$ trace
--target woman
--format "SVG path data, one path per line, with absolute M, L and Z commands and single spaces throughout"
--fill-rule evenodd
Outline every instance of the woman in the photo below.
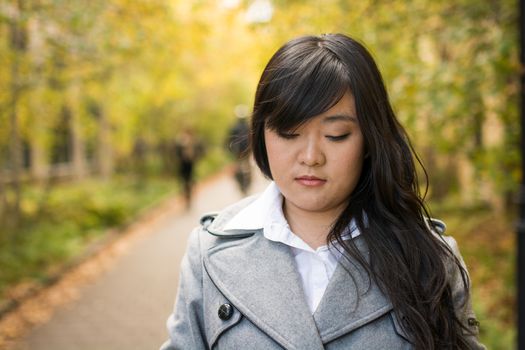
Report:
M 477 322 L 470 307 L 468 276 L 453 237 L 444 237 L 444 223 L 430 219 L 419 193 L 413 154 L 407 135 L 394 115 L 380 74 L 372 57 L 361 44 L 342 34 L 300 37 L 287 43 L 274 54 L 263 72 L 256 94 L 252 119 L 252 152 L 261 172 L 273 181 L 261 196 L 246 199 L 224 210 L 216 216 L 204 216 L 202 226 L 192 233 L 187 253 L 183 261 L 178 296 L 174 313 L 167 322 L 171 338 L 162 349 L 484 349 L 477 339 Z

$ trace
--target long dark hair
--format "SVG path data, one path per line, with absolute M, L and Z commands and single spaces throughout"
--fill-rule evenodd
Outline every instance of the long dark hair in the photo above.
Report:
M 266 151 L 264 128 L 282 131 L 290 131 L 336 104 L 348 89 L 354 96 L 357 115 L 364 138 L 366 156 L 358 184 L 350 196 L 347 206 L 334 223 L 327 238 L 328 243 L 337 243 L 361 264 L 391 301 L 401 325 L 410 336 L 415 349 L 467 349 L 468 345 L 462 331 L 464 327 L 454 312 L 455 303 L 445 261 L 452 261 L 461 273 L 463 283 L 467 296 L 469 288 L 466 273 L 450 248 L 432 233 L 432 225 L 428 225 L 429 214 L 420 195 L 415 160 L 419 161 L 413 150 L 405 131 L 396 118 L 380 73 L 372 57 L 362 44 L 342 34 L 331 34 L 320 36 L 304 36 L 288 42 L 277 51 L 266 66 L 257 88 L 252 119 L 252 151 L 257 164 L 266 177 L 272 178 Z M 364 258 L 352 240 L 343 240 L 341 236 L 353 217 L 370 251 L 369 262 Z

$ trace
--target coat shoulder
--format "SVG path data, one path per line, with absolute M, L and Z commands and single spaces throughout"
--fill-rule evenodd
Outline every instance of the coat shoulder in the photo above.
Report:
M 193 234 L 200 236 L 199 237 L 201 248 L 209 248 L 221 243 L 226 239 L 231 239 L 248 237 L 254 234 L 254 230 L 226 230 L 224 229 L 227 223 L 237 214 L 257 199 L 259 195 L 254 195 L 244 198 L 237 202 L 230 205 L 219 211 L 206 213 L 201 216 L 199 220 L 199 225 Z
M 203 215 L 200 220 L 201 226 L 211 234 L 218 236 L 233 236 L 232 230 L 225 230 L 225 225 L 241 211 L 255 201 L 260 195 L 254 195 L 245 198 L 235 203 L 228 206 L 219 212 L 209 213 Z

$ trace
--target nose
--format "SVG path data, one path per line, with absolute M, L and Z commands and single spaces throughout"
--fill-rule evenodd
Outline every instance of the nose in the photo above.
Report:
M 324 152 L 318 140 L 312 139 L 314 138 L 309 138 L 303 146 L 300 155 L 299 159 L 300 163 L 305 165 L 309 167 L 313 167 L 323 165 L 326 160 Z

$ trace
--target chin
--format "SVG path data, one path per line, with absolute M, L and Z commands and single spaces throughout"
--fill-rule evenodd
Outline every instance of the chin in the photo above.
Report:
M 323 212 L 328 210 L 328 209 L 325 205 L 308 203 L 309 204 L 307 204 L 303 206 L 302 207 L 303 210 L 313 212 Z

